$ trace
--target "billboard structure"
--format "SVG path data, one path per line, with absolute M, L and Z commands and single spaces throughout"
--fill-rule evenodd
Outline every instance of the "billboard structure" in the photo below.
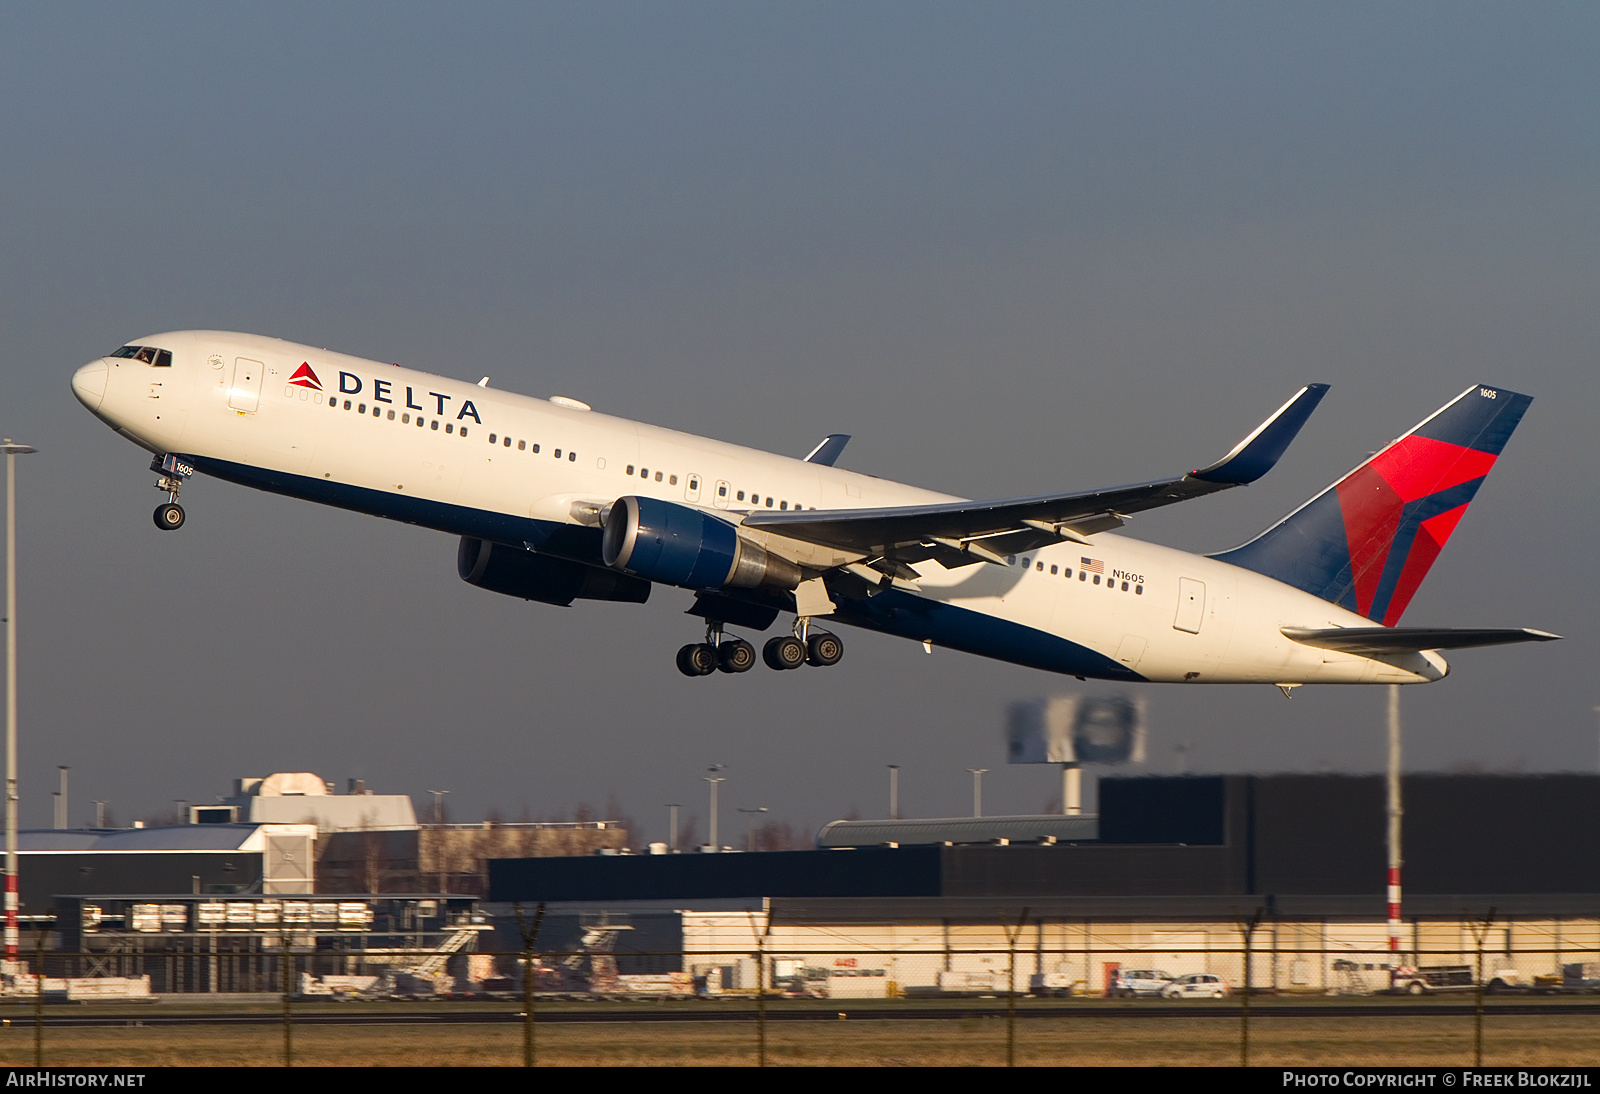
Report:
M 1081 813 L 1081 765 L 1087 763 L 1107 764 L 1142 763 L 1145 759 L 1146 726 L 1144 697 L 1095 697 L 1067 695 L 1011 703 L 1007 719 L 1007 760 L 1013 764 L 1059 763 L 1063 770 L 1063 813 Z

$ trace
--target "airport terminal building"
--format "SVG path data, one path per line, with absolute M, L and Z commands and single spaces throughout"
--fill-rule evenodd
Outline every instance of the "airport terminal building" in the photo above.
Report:
M 1400 957 L 1387 953 L 1384 782 L 1379 776 L 1286 775 L 1103 778 L 1098 818 L 993 818 L 994 831 L 1064 824 L 1030 841 L 986 833 L 984 822 L 863 822 L 824 829 L 825 847 L 814 851 L 494 860 L 490 865 L 490 906 L 546 904 L 552 949 L 599 920 L 631 926 L 616 944 L 623 965 L 656 972 L 649 950 L 701 950 L 684 961 L 698 971 L 718 966 L 733 983 L 753 988 L 756 952 L 829 976 L 829 995 L 873 995 L 962 983 L 976 990 L 1002 987 L 1000 975 L 1102 993 L 1120 969 L 1158 967 L 1170 973 L 1215 972 L 1234 985 L 1243 983 L 1245 930 L 1251 922 L 1251 986 L 1282 991 L 1362 990 L 1387 984 L 1390 964 L 1457 965 L 1483 956 L 1485 975 L 1526 982 L 1573 962 L 1600 961 L 1600 848 L 1584 836 L 1600 823 L 1600 776 L 1415 775 L 1404 778 L 1404 932 Z

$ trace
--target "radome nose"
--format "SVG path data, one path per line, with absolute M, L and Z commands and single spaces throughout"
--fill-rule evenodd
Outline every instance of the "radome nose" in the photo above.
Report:
M 109 368 L 105 360 L 101 359 L 87 364 L 76 371 L 72 379 L 72 388 L 77 398 L 87 407 L 92 410 L 97 409 L 103 399 L 106 388 Z

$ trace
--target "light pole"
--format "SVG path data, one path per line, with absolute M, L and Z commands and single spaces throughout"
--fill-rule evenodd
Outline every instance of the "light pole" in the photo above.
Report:
M 754 821 L 758 815 L 768 813 L 768 807 L 742 808 L 738 811 L 747 816 L 747 852 L 753 852 L 753 829 Z
M 893 820 L 899 819 L 898 789 L 898 781 L 899 765 L 887 764 L 889 772 L 889 818 Z
M 966 769 L 973 774 L 973 817 L 982 817 L 981 776 L 989 769 Z
M 680 807 L 680 803 L 666 803 L 669 811 L 669 838 L 668 845 L 669 853 L 676 853 L 678 849 L 678 812 Z
M 720 850 L 718 827 L 718 786 L 726 777 L 717 774 L 725 769 L 725 765 L 711 765 L 708 770 L 711 774 L 702 778 L 710 784 L 710 802 L 709 847 L 715 853 Z
M 1598 714 L 1600 714 L 1600 704 L 1591 709 Z
M 18 883 L 17 702 L 16 615 L 15 456 L 37 451 L 6 438 L 0 447 L 6 454 L 6 651 L 7 734 L 6 747 L 6 815 L 4 972 L 15 975 L 18 971 Z
M 109 803 L 105 800 L 94 800 L 93 803 L 95 807 L 95 829 L 103 829 L 105 826 L 105 805 Z
M 59 776 L 58 807 L 55 828 L 60 829 L 66 829 L 70 827 L 70 814 L 68 800 L 68 775 L 70 768 L 65 765 L 58 765 Z
M 449 790 L 428 790 L 434 797 L 434 830 L 432 842 L 436 868 L 436 875 L 439 893 L 445 892 L 444 874 L 445 862 L 443 835 L 443 825 L 442 802 L 443 796 L 449 793 Z
M 1400 707 L 1400 684 L 1390 684 L 1388 698 L 1388 724 L 1387 801 L 1387 909 L 1390 953 L 1399 954 L 1402 926 L 1402 821 L 1403 813 L 1401 779 L 1402 751 Z

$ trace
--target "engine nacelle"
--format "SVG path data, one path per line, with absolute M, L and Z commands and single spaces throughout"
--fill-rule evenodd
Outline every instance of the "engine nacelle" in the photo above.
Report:
M 794 590 L 804 577 L 798 566 L 743 538 L 732 524 L 697 509 L 657 499 L 629 496 L 618 499 L 609 509 L 602 541 L 602 560 L 612 568 L 655 582 L 696 589 L 775 587 Z
M 587 599 L 645 603 L 650 595 L 650 582 L 623 573 L 464 536 L 460 540 L 457 562 L 459 576 L 469 584 L 502 594 L 568 607 L 575 599 Z

